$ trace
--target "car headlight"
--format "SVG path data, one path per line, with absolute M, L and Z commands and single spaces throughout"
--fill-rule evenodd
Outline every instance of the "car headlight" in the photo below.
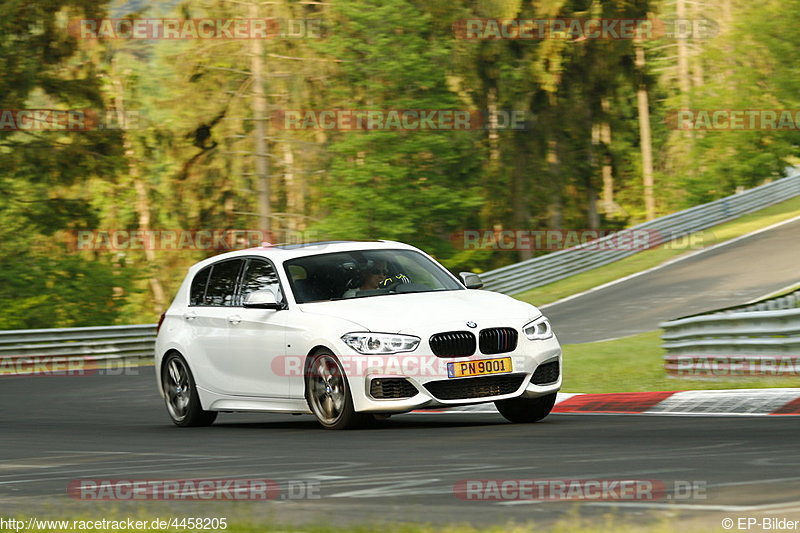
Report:
M 366 355 L 385 354 L 389 354 L 412 351 L 417 348 L 420 338 L 414 336 L 382 333 L 347 333 L 340 338 L 349 346 L 358 352 Z
M 552 327 L 546 317 L 542 316 L 523 326 L 523 331 L 530 340 L 543 340 L 551 338 L 553 335 Z

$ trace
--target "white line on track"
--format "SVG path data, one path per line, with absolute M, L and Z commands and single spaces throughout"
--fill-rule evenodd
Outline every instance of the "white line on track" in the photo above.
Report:
M 800 288 L 800 283 L 795 282 L 770 293 L 760 296 L 750 301 L 745 303 L 744 305 L 748 305 L 753 304 L 765 299 L 769 299 L 780 295 L 785 292 L 788 292 Z
M 72 470 L 61 470 L 38 473 L 21 473 L 17 475 L 38 476 L 23 479 L 0 481 L 0 485 L 6 485 L 43 482 L 58 480 L 69 480 L 79 477 L 91 476 L 95 478 L 108 478 L 121 475 L 164 472 L 163 467 L 173 466 L 185 467 L 189 465 L 208 465 L 209 469 L 219 465 L 220 461 L 211 456 L 201 460 L 183 462 L 176 464 L 174 460 L 167 459 L 156 461 L 151 465 L 145 466 L 140 462 L 115 465 L 116 469 L 109 471 L 98 471 L 97 468 L 103 467 L 109 469 L 107 464 L 86 465 L 91 467 Z M 13 477 L 16 475 L 7 475 L 2 477 Z M 67 477 L 62 474 L 72 474 Z

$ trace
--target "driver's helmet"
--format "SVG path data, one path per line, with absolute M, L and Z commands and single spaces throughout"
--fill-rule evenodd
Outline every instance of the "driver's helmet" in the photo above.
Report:
M 353 289 L 359 287 L 363 281 L 364 275 L 363 265 L 359 265 L 354 262 L 348 262 L 341 265 L 346 281 L 346 289 Z

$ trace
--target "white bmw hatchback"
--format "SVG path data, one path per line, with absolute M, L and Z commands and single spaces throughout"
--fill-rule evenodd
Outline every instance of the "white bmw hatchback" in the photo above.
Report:
M 407 244 L 383 241 L 377 242 L 331 242 L 257 248 L 232 252 L 210 258 L 191 267 L 176 296 L 160 322 L 155 357 L 158 387 L 172 421 L 179 426 L 209 425 L 220 412 L 272 412 L 313 414 L 324 428 L 337 429 L 361 426 L 392 414 L 489 402 L 494 402 L 500 413 L 512 422 L 535 422 L 549 415 L 562 381 L 561 348 L 547 320 L 536 307 L 501 294 L 482 290 L 479 276 L 463 272 L 458 279 L 425 253 Z

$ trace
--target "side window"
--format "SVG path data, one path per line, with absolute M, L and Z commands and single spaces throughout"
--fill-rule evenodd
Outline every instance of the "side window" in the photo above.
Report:
M 234 298 L 237 280 L 244 260 L 240 259 L 235 259 L 214 264 L 211 273 L 205 293 L 204 305 L 213 306 L 232 306 L 234 303 Z
M 193 279 L 190 290 L 190 305 L 193 306 L 203 305 L 203 301 L 210 272 L 212 267 L 210 266 L 200 271 Z
M 257 290 L 270 289 L 275 295 L 278 302 L 282 301 L 282 296 L 277 275 L 271 263 L 262 260 L 254 259 L 249 259 L 243 275 L 238 305 L 241 305 L 247 295 Z

